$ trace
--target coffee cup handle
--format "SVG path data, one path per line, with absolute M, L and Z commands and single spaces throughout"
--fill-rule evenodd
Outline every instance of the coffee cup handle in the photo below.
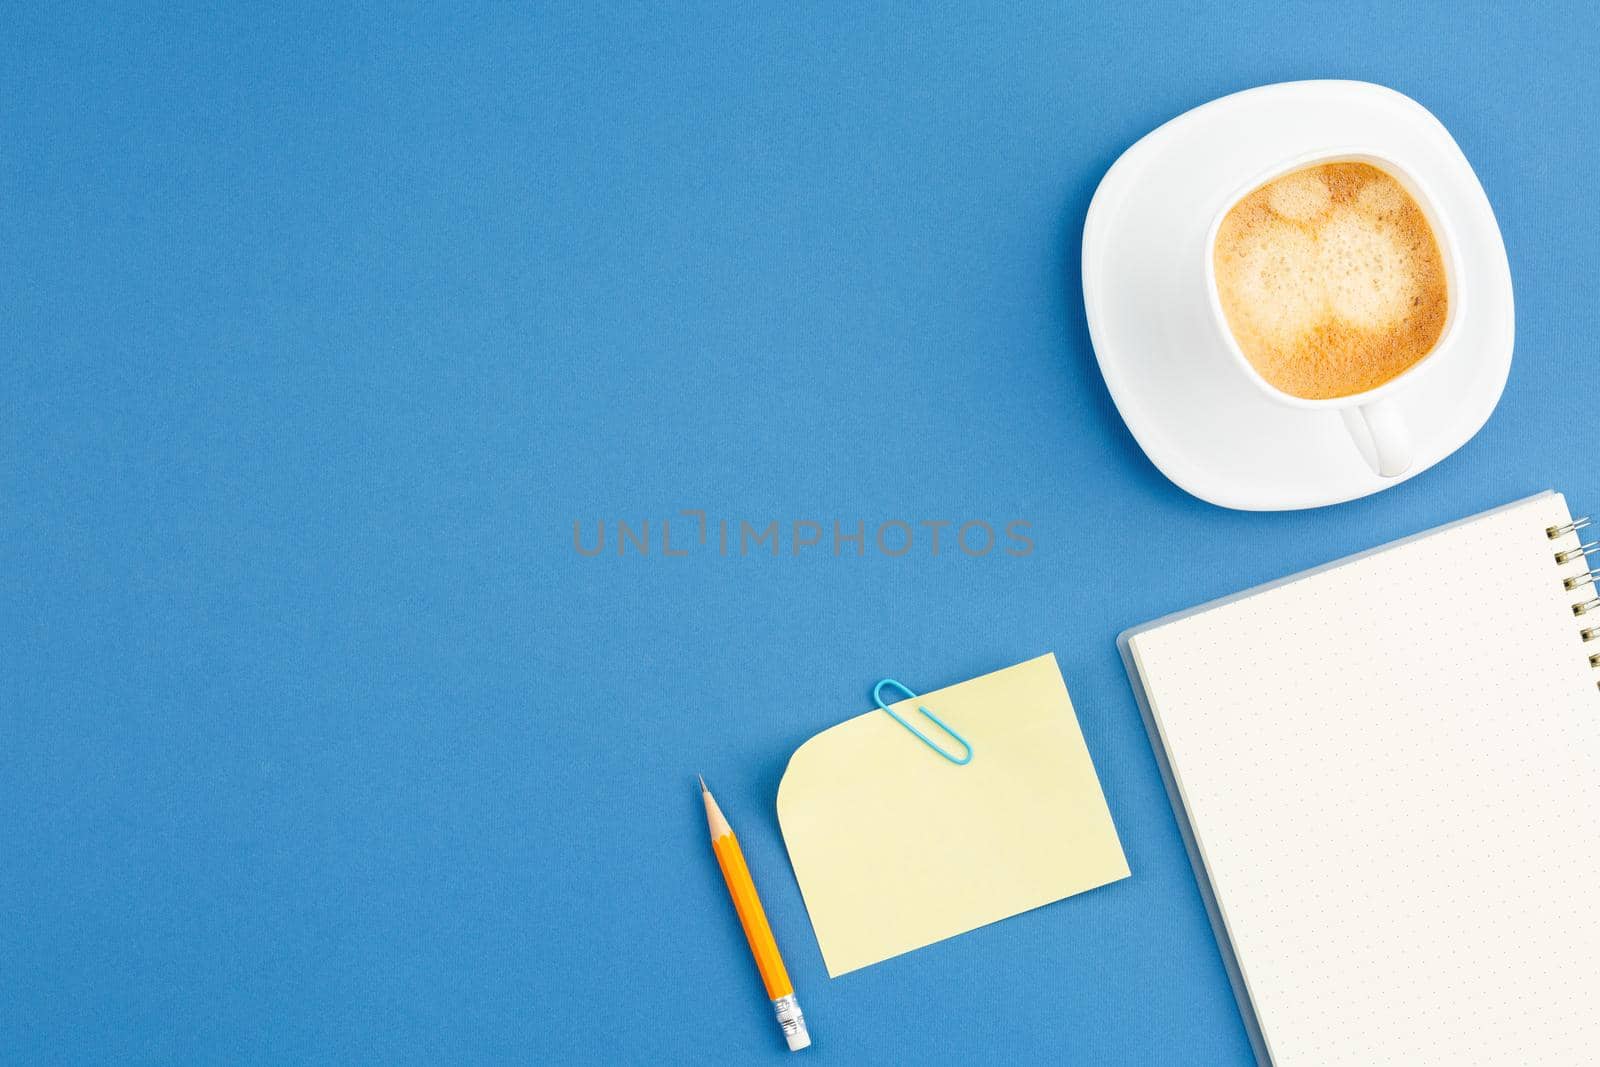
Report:
M 1346 425 L 1364 458 L 1380 477 L 1393 478 L 1405 473 L 1412 466 L 1412 447 L 1410 435 L 1396 402 L 1391 398 L 1384 398 L 1355 408 L 1352 413 L 1356 418 L 1346 420 Z M 1363 436 L 1370 442 L 1370 450 L 1361 446 Z

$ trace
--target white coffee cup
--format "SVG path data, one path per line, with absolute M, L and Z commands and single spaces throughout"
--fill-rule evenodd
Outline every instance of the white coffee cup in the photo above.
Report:
M 1418 177 L 1392 158 L 1360 148 L 1347 147 L 1321 151 L 1285 161 L 1251 179 L 1227 199 L 1210 226 L 1204 246 L 1204 269 L 1212 323 L 1227 351 L 1249 381 L 1274 402 L 1305 410 L 1340 411 L 1354 444 L 1377 475 L 1387 478 L 1397 477 L 1411 468 L 1413 447 L 1407 425 L 1394 396 L 1425 365 L 1434 362 L 1452 343 L 1462 290 L 1454 230 Z M 1328 399 L 1308 399 L 1283 392 L 1264 379 L 1241 350 L 1223 311 L 1215 270 L 1214 249 L 1223 220 L 1240 201 L 1264 185 L 1288 173 L 1312 166 L 1342 162 L 1367 163 L 1389 174 L 1412 196 L 1431 226 L 1441 254 L 1445 276 L 1447 299 L 1446 322 L 1430 351 L 1397 376 L 1375 388 L 1360 393 Z

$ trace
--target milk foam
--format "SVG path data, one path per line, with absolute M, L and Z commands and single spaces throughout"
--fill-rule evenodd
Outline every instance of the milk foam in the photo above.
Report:
M 1391 175 L 1367 163 L 1326 163 L 1279 177 L 1249 194 L 1227 213 L 1212 249 L 1218 292 L 1230 330 L 1249 361 L 1272 386 L 1296 396 L 1318 399 L 1350 395 L 1380 386 L 1429 354 L 1444 329 L 1449 297 L 1442 255 L 1425 215 L 1410 194 Z

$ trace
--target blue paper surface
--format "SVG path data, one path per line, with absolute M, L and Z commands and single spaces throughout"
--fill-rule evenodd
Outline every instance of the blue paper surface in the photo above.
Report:
M 1113 639 L 1128 625 L 1549 487 L 1600 509 L 1591 427 L 1599 301 L 1596 23 L 1585 6 L 1284 5 L 1183 5 L 649 7 L 630 5 L 171 12 L 54 5 L 11 10 L 0 43 L 0 225 L 6 391 L 0 430 L 0 717 L 1 905 L 0 1056 L 9 1062 L 784 1063 L 787 1059 L 707 843 L 694 774 L 704 772 L 741 838 L 814 1035 L 813 1063 L 1249 1063 L 1249 1047 Z M 1518 297 L 1518 351 L 1499 412 L 1456 456 L 1388 493 L 1308 514 L 1229 513 L 1183 495 L 1145 460 L 1109 401 L 1086 336 L 1077 263 L 1084 209 L 1108 164 L 1148 129 L 1210 98 L 1257 84 L 1312 76 L 1375 80 L 1413 96 L 1443 120 L 1476 168 L 1503 226 Z M 1055 650 L 1133 871 L 1133 878 L 829 982 L 777 831 L 773 798 L 788 754 L 812 733 L 865 709 L 879 677 L 929 690 Z

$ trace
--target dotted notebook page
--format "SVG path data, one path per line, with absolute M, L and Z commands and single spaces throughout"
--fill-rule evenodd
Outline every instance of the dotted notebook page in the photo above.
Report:
M 1275 1064 L 1576 1063 L 1600 1059 L 1600 694 L 1580 628 L 1570 606 L 1595 594 L 1589 585 L 1567 592 L 1561 579 L 1585 567 L 1556 564 L 1554 551 L 1578 543 L 1571 535 L 1552 542 L 1544 531 L 1570 519 L 1562 496 L 1547 494 L 1140 632 L 1128 641 L 1267 1048 Z

